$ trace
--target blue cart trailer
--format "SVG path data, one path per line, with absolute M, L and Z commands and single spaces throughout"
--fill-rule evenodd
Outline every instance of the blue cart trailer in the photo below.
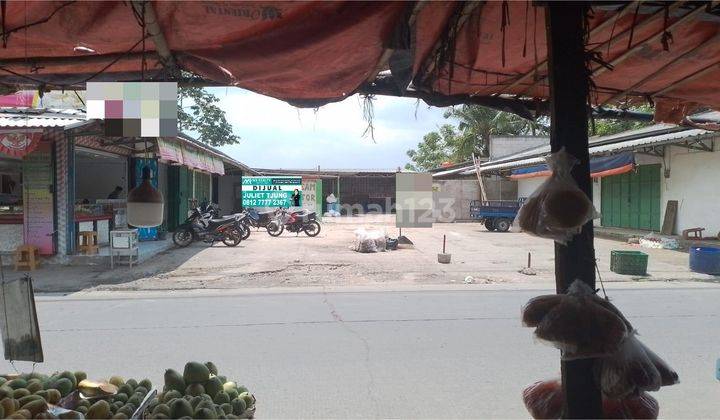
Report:
M 495 231 L 504 232 L 508 231 L 520 208 L 523 200 L 489 200 L 487 201 L 475 200 L 470 203 L 470 214 L 472 218 L 484 224 L 488 231 Z

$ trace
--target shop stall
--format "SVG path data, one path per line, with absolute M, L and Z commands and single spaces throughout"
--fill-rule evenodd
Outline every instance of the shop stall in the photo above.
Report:
M 74 226 L 76 237 L 79 237 L 79 232 L 96 232 L 99 245 L 109 244 L 109 233 L 116 225 L 124 225 L 124 216 L 125 200 L 128 189 L 128 160 L 126 155 L 82 146 L 75 146 L 75 160 L 74 183 L 75 189 Z
M 24 214 L 23 210 L 22 177 L 22 160 L 10 156 L 6 154 L 0 153 L 0 235 L 3 239 L 0 243 L 0 252 L 11 252 L 23 243 L 23 220 Z
M 54 165 L 52 137 L 43 128 L 29 127 L 34 121 L 29 118 L 11 128 L 5 118 L 0 118 L 0 170 L 0 235 L 3 239 L 0 243 L 0 252 L 13 253 L 20 245 L 31 245 L 37 248 L 38 253 L 42 255 L 51 255 L 55 254 L 54 193 Z

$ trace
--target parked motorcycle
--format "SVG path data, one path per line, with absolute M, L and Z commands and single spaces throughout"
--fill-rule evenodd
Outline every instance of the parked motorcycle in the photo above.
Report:
M 262 212 L 258 212 L 253 208 L 249 208 L 243 211 L 247 218 L 243 219 L 246 227 L 254 227 L 257 229 L 261 228 L 265 228 L 271 235 L 270 229 L 275 229 L 275 227 L 270 227 L 271 222 L 277 219 L 283 209 L 279 208 L 275 210 L 273 210 Z
M 285 209 L 279 209 L 275 219 L 268 223 L 267 230 L 270 235 L 276 237 L 283 233 L 284 230 L 298 234 L 302 231 L 307 235 L 311 237 L 317 236 L 321 230 L 320 225 L 316 219 L 316 213 L 304 210 L 289 212 Z
M 238 245 L 242 239 L 244 226 L 240 221 L 239 215 L 228 216 L 221 218 L 213 218 L 214 213 L 212 209 L 206 208 L 204 212 L 199 207 L 194 209 L 184 223 L 177 227 L 173 235 L 173 241 L 177 246 L 182 247 L 189 246 L 194 240 L 201 240 L 212 245 L 214 242 L 221 241 L 227 246 L 233 247 Z
M 221 210 L 217 204 L 204 202 L 200 206 L 200 210 L 202 217 L 198 220 L 203 227 L 207 227 L 209 220 L 216 219 L 226 219 L 235 218 L 236 226 L 241 231 L 241 240 L 247 240 L 250 234 L 250 230 L 245 220 L 247 216 L 246 211 L 230 215 L 220 216 Z
M 274 219 L 278 211 L 279 210 L 272 210 L 268 211 L 260 212 L 253 208 L 248 208 L 244 210 L 247 216 L 247 224 L 257 229 L 262 228 L 266 228 L 268 223 Z

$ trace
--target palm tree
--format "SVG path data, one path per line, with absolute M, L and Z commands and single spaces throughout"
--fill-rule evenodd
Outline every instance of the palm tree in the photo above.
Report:
M 514 114 L 495 110 L 477 105 L 463 105 L 459 107 L 453 107 L 445 112 L 444 117 L 458 120 L 458 127 L 459 133 L 454 140 L 454 144 L 450 146 L 454 151 L 456 161 L 466 160 L 474 153 L 481 156 L 487 156 L 489 152 L 489 146 L 490 137 L 494 135 L 534 135 L 547 133 L 547 127 L 536 121 L 529 121 Z

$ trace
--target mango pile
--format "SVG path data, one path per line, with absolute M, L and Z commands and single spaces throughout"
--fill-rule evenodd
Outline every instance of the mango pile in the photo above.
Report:
M 152 385 L 146 378 L 139 383 L 132 378 L 126 382 L 117 377 L 110 378 L 113 383 L 88 381 L 86 373 L 80 371 L 76 372 L 65 371 L 51 375 L 36 373 L 0 376 L 0 418 L 25 419 L 79 419 L 83 418 L 92 419 L 129 419 L 142 402 Z M 67 397 L 63 405 L 65 409 L 55 408 Z
M 0 418 L 27 419 L 129 419 L 137 412 L 139 418 L 152 419 L 225 419 L 254 418 L 256 399 L 244 386 L 228 381 L 226 377 L 219 375 L 216 366 L 211 362 L 204 363 L 188 362 L 182 375 L 171 368 L 165 372 L 163 390 L 150 401 L 148 394 L 154 391 L 151 381 L 146 378 L 140 381 L 113 376 L 107 381 L 90 381 L 84 372 L 57 372 L 51 375 L 35 373 L 0 376 Z M 149 402 L 141 414 L 138 410 L 147 398 Z
M 164 377 L 164 389 L 156 398 L 152 400 L 147 411 L 151 414 L 146 418 L 157 419 L 229 419 L 252 418 L 255 412 L 255 397 L 243 386 L 227 380 L 225 376 L 219 375 L 217 367 L 211 362 L 202 363 L 196 362 L 187 362 L 182 375 L 173 369 L 166 370 Z

